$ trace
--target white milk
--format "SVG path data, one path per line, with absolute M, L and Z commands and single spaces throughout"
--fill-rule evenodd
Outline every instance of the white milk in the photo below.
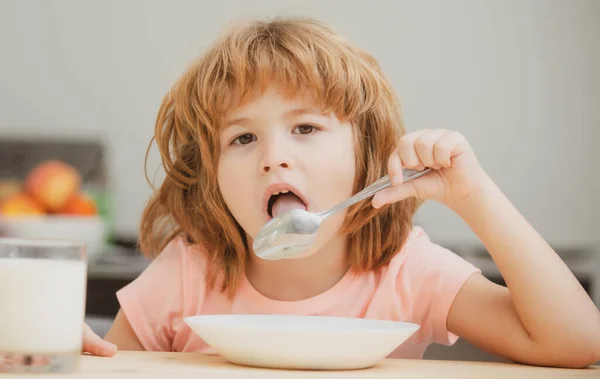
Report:
M 82 332 L 85 310 L 85 300 L 87 264 L 83 261 L 40 259 L 18 259 L 0 258 L 0 352 L 20 354 L 50 354 L 79 352 L 82 344 Z

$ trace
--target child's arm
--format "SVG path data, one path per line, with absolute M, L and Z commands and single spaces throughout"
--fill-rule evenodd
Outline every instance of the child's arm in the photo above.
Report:
M 558 366 L 585 367 L 600 360 L 600 312 L 561 259 L 531 226 L 502 193 L 490 180 L 486 180 L 480 191 L 453 206 L 454 211 L 465 220 L 485 245 L 506 281 L 508 289 L 494 285 L 479 275 L 466 282 L 457 296 L 448 316 L 448 327 L 450 331 L 462 336 L 485 349 L 513 360 L 533 364 Z
M 141 351 L 145 350 L 135 333 L 131 325 L 122 310 L 119 310 L 113 324 L 105 337 L 106 341 L 114 343 L 118 348 L 120 350 L 124 350 Z
M 413 196 L 423 199 L 434 199 L 454 210 L 475 232 L 491 254 L 506 282 L 509 289 L 493 284 L 478 273 L 468 280 L 459 292 L 449 313 L 447 324 L 450 331 L 489 351 L 512 360 L 531 364 L 576 367 L 588 366 L 600 359 L 600 313 L 584 290 L 560 258 L 527 222 L 481 168 L 469 144 L 459 133 L 442 130 L 428 130 L 408 134 L 402 138 L 397 152 L 390 157 L 388 171 L 395 185 L 378 193 L 372 200 L 376 208 Z M 433 167 L 436 171 L 405 184 L 401 183 L 401 166 L 413 169 Z

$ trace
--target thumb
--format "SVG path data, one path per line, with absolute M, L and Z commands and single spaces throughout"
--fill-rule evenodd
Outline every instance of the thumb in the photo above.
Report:
M 96 356 L 104 356 L 108 357 L 112 356 L 116 353 L 118 349 L 116 345 L 104 340 L 92 331 L 90 327 L 86 324 L 84 324 L 83 337 L 83 345 L 82 350 Z

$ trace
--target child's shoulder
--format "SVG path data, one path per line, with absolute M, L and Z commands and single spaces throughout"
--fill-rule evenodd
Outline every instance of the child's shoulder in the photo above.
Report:
M 161 251 L 153 260 L 153 262 L 170 261 L 179 261 L 198 266 L 206 267 L 209 260 L 207 252 L 205 248 L 199 244 L 190 243 L 185 235 L 181 234 L 172 238 Z
M 405 263 L 406 260 L 411 259 L 418 259 L 431 252 L 442 247 L 431 241 L 429 236 L 422 226 L 414 226 L 403 243 L 398 251 L 393 257 L 390 262 L 390 265 L 395 264 L 400 264 Z
M 419 226 L 414 226 L 402 246 L 399 250 L 385 267 L 386 274 L 396 276 L 400 275 L 405 276 L 418 276 L 422 277 L 425 273 L 440 275 L 455 275 L 467 271 L 476 271 L 472 264 L 454 252 L 443 246 L 431 240 L 429 236 L 423 228 Z
M 177 235 L 169 241 L 156 257 L 153 258 L 148 267 L 142 275 L 144 276 L 157 278 L 158 277 L 171 278 L 171 280 L 196 281 L 202 281 L 206 276 L 208 269 L 210 260 L 206 249 L 200 245 L 191 243 L 187 239 L 184 235 Z
M 170 240 L 148 266 L 137 278 L 117 292 L 117 297 L 120 305 L 142 345 L 148 350 L 159 350 L 166 351 L 171 350 L 175 331 L 182 327 L 182 315 L 190 315 L 195 314 L 204 297 L 207 286 L 205 281 L 208 264 L 208 257 L 205 250 L 194 244 L 190 244 L 184 236 L 177 236 Z

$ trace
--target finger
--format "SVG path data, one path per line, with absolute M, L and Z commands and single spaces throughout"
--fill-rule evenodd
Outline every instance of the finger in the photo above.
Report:
M 449 146 L 449 140 L 442 137 L 442 139 L 435 144 L 434 149 L 434 158 L 437 163 L 438 164 L 445 168 L 451 167 L 451 146 Z
M 400 139 L 398 147 L 398 152 L 400 156 L 403 166 L 412 169 L 419 170 L 423 170 L 424 166 L 420 160 L 415 150 L 414 142 L 419 138 L 421 134 L 425 133 L 427 131 L 419 131 L 406 134 Z
M 402 183 L 403 179 L 402 164 L 398 151 L 395 151 L 388 160 L 388 174 L 393 185 L 397 185 Z
M 463 148 L 464 137 L 460 133 L 452 131 L 445 134 L 437 141 L 434 150 L 434 155 L 436 162 L 444 167 L 451 167 L 451 158 L 462 152 Z
M 415 190 L 414 186 L 410 182 L 405 184 L 401 184 L 397 186 L 391 187 L 378 192 L 372 199 L 372 204 L 374 208 L 378 209 L 387 204 L 391 204 L 405 199 L 410 197 L 415 196 Z
M 118 350 L 117 346 L 111 343 L 100 338 L 99 336 L 95 335 L 95 337 L 89 339 L 84 342 L 83 347 L 83 351 L 91 354 L 97 356 L 102 356 L 109 357 L 114 355 Z
M 109 342 L 104 340 L 92 331 L 88 325 L 84 325 L 83 338 L 83 352 L 87 352 L 93 355 L 98 356 L 105 356 L 109 357 L 114 355 L 118 350 L 117 346 Z
M 439 129 L 437 130 L 433 130 L 426 133 L 421 134 L 415 141 L 415 150 L 420 160 L 426 167 L 430 167 L 436 169 L 440 169 L 441 165 L 436 162 L 434 155 L 434 148 L 435 144 L 441 137 L 447 133 L 447 131 Z

